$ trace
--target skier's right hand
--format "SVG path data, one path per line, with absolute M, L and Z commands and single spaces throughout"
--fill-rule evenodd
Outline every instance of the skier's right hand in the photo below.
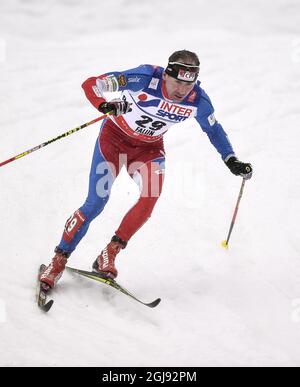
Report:
M 98 109 L 101 112 L 105 114 L 110 113 L 115 116 L 118 116 L 132 111 L 131 107 L 132 103 L 127 102 L 125 98 L 123 96 L 123 99 L 118 98 L 113 100 L 109 102 L 105 102 L 101 104 L 100 105 Z

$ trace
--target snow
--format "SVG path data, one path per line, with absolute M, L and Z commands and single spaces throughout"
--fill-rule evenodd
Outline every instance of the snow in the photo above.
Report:
M 55 304 L 48 314 L 44 314 L 35 306 L 35 277 L 39 264 L 49 262 L 68 216 L 83 203 L 86 194 L 90 161 L 99 126 L 97 124 L 24 158 L 1 168 L 0 230 L 1 234 L 0 309 L 0 366 L 300 366 L 300 255 L 298 224 L 300 205 L 299 153 L 300 47 L 300 4 L 297 0 L 190 1 L 185 5 L 179 0 L 160 1 L 114 0 L 105 3 L 94 0 L 46 0 L 3 0 L 0 4 L 0 123 L 1 129 L 0 162 L 96 117 L 97 113 L 85 98 L 80 86 L 87 77 L 108 71 L 127 69 L 145 62 L 165 66 L 168 55 L 175 50 L 185 48 L 195 51 L 200 55 L 202 85 L 212 99 L 218 119 L 226 130 L 240 159 L 254 164 L 255 172 L 252 180 L 247 182 L 228 251 L 220 247 L 221 240 L 226 238 L 241 181 L 229 172 L 197 123 L 192 120 L 173 127 L 166 136 L 167 172 L 164 190 L 151 219 L 136 235 L 118 260 L 119 281 L 146 302 L 161 296 L 162 303 L 154 310 L 146 308 L 114 290 L 66 272 L 54 293 Z M 127 210 L 137 198 L 137 188 L 124 171 L 114 185 L 112 197 L 102 215 L 94 221 L 87 235 L 71 258 L 70 265 L 87 269 L 110 238 Z

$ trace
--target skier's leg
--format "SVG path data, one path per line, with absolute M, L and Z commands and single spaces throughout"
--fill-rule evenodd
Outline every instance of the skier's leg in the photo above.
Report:
M 96 218 L 103 210 L 109 198 L 111 188 L 117 173 L 116 168 L 112 163 L 107 161 L 100 149 L 98 141 L 96 143 L 89 179 L 89 191 L 85 202 L 79 209 L 75 211 L 71 217 L 67 220 L 62 238 L 58 247 L 65 252 L 71 254 L 79 243 L 86 233 L 92 220 Z
M 123 219 L 116 233 L 117 236 L 122 240 L 128 242 L 130 239 L 146 222 L 150 218 L 155 205 L 162 191 L 165 169 L 165 159 L 162 157 L 144 164 L 133 173 L 131 175 L 135 182 L 139 185 L 140 191 L 140 197 L 136 204 L 130 209 Z
M 150 217 L 154 207 L 161 193 L 164 179 L 164 165 L 165 160 L 163 157 L 144 164 L 138 163 L 138 168 L 128 172 L 139 186 L 140 190 L 140 197 L 138 201 L 125 216 L 110 243 L 106 246 L 93 264 L 93 269 L 98 272 L 105 273 L 108 277 L 115 278 L 117 275 L 117 270 L 115 266 L 115 259 L 120 250 L 125 248 L 129 240 L 137 231 Z
M 97 139 L 92 162 L 89 179 L 89 190 L 87 198 L 84 204 L 70 217 L 66 223 L 64 232 L 61 240 L 55 251 L 55 255 L 50 264 L 42 274 L 40 280 L 50 286 L 48 287 L 53 287 L 61 276 L 67 262 L 67 260 L 87 231 L 91 221 L 102 212 L 109 198 L 110 191 L 114 180 L 118 172 L 118 168 L 115 167 L 113 163 L 107 161 L 101 150 L 99 139 Z

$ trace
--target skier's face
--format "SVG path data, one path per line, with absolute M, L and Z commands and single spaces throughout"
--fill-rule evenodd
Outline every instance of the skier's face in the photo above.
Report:
M 195 82 L 184 82 L 172 77 L 165 73 L 163 76 L 163 78 L 165 82 L 165 86 L 168 97 L 173 101 L 177 102 L 181 102 L 192 90 L 195 84 Z

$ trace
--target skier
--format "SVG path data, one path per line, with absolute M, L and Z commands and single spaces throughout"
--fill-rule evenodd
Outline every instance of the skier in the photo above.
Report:
M 200 64 L 198 57 L 195 53 L 185 50 L 173 52 L 169 59 L 166 69 L 151 65 L 142 65 L 136 68 L 120 72 L 112 72 L 87 79 L 82 86 L 87 98 L 96 109 L 108 116 L 101 126 L 96 143 L 90 172 L 88 196 L 84 204 L 67 220 L 61 241 L 55 249 L 55 255 L 47 268 L 40 276 L 40 280 L 45 290 L 53 288 L 64 271 L 68 259 L 87 231 L 92 220 L 100 214 L 108 201 L 112 184 L 124 165 L 127 169 L 128 173 L 140 187 L 140 196 L 138 201 L 126 214 L 111 240 L 93 263 L 93 270 L 113 279 L 118 275 L 115 265 L 115 258 L 141 226 L 148 220 L 161 193 L 163 183 L 165 155 L 163 140 L 163 135 L 174 124 L 194 117 L 197 121 L 232 173 L 248 180 L 252 175 L 252 164 L 239 162 L 225 132 L 214 116 L 214 109 L 209 98 L 197 80 Z M 122 97 L 107 101 L 104 97 L 104 92 L 118 92 L 122 92 Z

